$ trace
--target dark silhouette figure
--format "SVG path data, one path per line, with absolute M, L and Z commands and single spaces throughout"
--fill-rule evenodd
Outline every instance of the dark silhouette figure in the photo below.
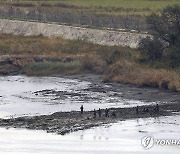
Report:
M 81 105 L 80 110 L 81 110 L 81 114 L 83 114 L 84 107 L 82 106 L 84 105 Z
M 159 105 L 157 103 L 156 106 L 154 109 L 156 112 L 159 112 Z
M 139 114 L 139 106 L 137 106 L 136 109 L 136 114 Z
M 159 111 L 159 105 L 157 103 L 156 107 L 158 113 Z
M 109 117 L 109 111 L 106 107 L 105 112 L 105 117 Z
M 99 117 L 101 117 L 101 109 L 99 107 L 98 114 L 99 112 Z
M 96 110 L 94 108 L 94 118 L 96 118 Z
M 107 117 L 107 107 L 105 110 L 105 117 Z
M 114 110 L 112 113 L 112 117 L 115 118 L 116 118 L 116 114 Z

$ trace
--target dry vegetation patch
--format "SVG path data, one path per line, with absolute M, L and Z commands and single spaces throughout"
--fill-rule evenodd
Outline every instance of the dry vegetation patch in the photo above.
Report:
M 118 62 L 110 66 L 107 74 L 105 75 L 104 80 L 105 81 L 113 81 L 128 84 L 132 84 L 140 86 L 156 87 L 158 88 L 169 89 L 173 91 L 180 91 L 180 76 L 175 71 L 164 69 L 155 69 L 147 67 L 143 67 L 137 64 L 134 64 L 127 61 L 118 61 Z
M 51 39 L 40 36 L 30 36 L 26 37 L 1 34 L 0 37 L 0 66 L 1 64 L 0 70 L 1 74 L 7 74 L 10 67 L 12 73 L 15 67 L 18 72 L 23 73 L 27 75 L 42 76 L 60 74 L 68 75 L 73 74 L 88 72 L 104 75 L 104 81 L 113 81 L 128 84 L 132 84 L 142 86 L 158 87 L 161 88 L 170 89 L 174 91 L 180 91 L 180 76 L 178 68 L 174 69 L 163 67 L 154 68 L 149 65 L 139 63 L 140 56 L 140 52 L 132 49 L 118 46 L 111 47 L 99 45 L 80 40 L 66 40 L 62 38 L 51 38 Z

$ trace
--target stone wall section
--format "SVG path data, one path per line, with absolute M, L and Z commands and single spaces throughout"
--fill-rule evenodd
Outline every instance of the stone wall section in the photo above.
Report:
M 85 39 L 91 42 L 98 44 L 111 46 L 118 45 L 123 46 L 127 46 L 133 48 L 137 48 L 139 43 L 141 39 L 147 37 L 147 34 L 133 33 L 127 32 L 123 32 L 107 30 L 92 29 L 88 28 L 77 27 L 62 25 L 43 23 L 25 21 L 11 20 L 4 19 L 0 19 L 0 32 L 3 33 L 10 34 L 27 36 L 38 35 L 42 35 L 46 37 L 62 37 L 66 39 L 72 39 L 70 40 L 77 39 Z

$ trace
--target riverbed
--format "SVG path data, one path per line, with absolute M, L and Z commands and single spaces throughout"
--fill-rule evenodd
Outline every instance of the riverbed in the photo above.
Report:
M 103 83 L 99 77 L 95 76 L 84 76 L 67 77 L 37 77 L 15 76 L 0 76 L 0 118 L 6 119 L 10 117 L 12 122 L 15 117 L 30 116 L 49 115 L 55 112 L 63 112 L 54 114 L 54 116 L 63 115 L 65 111 L 79 111 L 80 106 L 83 105 L 86 111 L 101 108 L 101 109 L 108 108 L 127 108 L 129 111 L 131 107 L 148 105 L 176 103 L 177 107 L 180 99 L 179 93 L 171 92 L 149 88 L 141 88 L 129 85 L 125 85 L 110 83 Z M 151 136 L 157 139 L 180 139 L 180 117 L 178 112 L 170 116 L 157 116 L 149 118 L 142 118 L 144 114 L 139 118 L 129 120 L 123 119 L 116 120 L 112 123 L 110 118 L 108 123 L 89 127 L 90 129 L 80 130 L 63 135 L 58 135 L 55 133 L 47 133 L 46 131 L 36 130 L 27 130 L 22 128 L 2 127 L 0 129 L 0 153 L 11 153 L 15 154 L 24 153 L 30 154 L 33 153 L 51 153 L 88 153 L 97 154 L 101 153 L 105 154 L 114 153 L 140 153 L 161 153 L 163 154 L 180 153 L 180 146 L 159 146 L 155 145 L 146 151 L 141 144 L 141 139 L 145 136 Z
M 147 102 L 125 98 L 123 97 L 122 92 L 115 88 L 111 85 L 101 83 L 97 84 L 88 81 L 84 81 L 77 79 L 72 79 L 56 77 L 37 77 L 15 76 L 8 76 L 2 77 L 1 75 L 0 80 L 0 118 L 7 118 L 14 117 L 40 115 L 46 114 L 51 114 L 55 112 L 62 111 L 75 111 L 80 110 L 80 106 L 84 104 L 84 110 L 88 111 L 91 110 L 101 108 L 103 109 L 106 108 L 131 107 L 139 105 L 150 104 L 154 104 L 157 102 L 153 101 Z M 126 95 L 131 94 L 131 90 L 127 89 Z M 166 103 L 165 101 L 160 103 Z

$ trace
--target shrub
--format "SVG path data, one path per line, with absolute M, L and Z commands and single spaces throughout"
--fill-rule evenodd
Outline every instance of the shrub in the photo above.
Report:
M 99 74 L 104 73 L 106 69 L 106 65 L 104 61 L 95 55 L 90 55 L 92 56 L 88 55 L 85 55 L 87 56 L 83 57 L 81 62 L 82 64 L 83 70 L 87 70 L 93 73 L 97 73 Z
M 180 67 L 180 48 L 178 48 L 174 47 L 176 48 L 171 48 L 170 57 L 170 61 L 171 65 L 173 68 L 178 67 Z
M 106 62 L 108 64 L 112 64 L 113 63 L 118 59 L 119 55 L 119 54 L 117 50 L 113 51 L 112 50 L 107 48 L 108 47 L 102 47 L 99 52 L 100 58 Z
M 134 60 L 133 57 L 134 59 L 133 51 L 132 49 L 125 47 L 115 46 L 111 47 L 103 46 L 100 48 L 99 48 L 97 52 L 101 59 L 107 63 L 109 65 L 113 64 L 114 63 L 120 59 Z
M 104 78 L 105 83 L 106 82 L 110 81 L 114 81 L 114 77 L 117 76 L 121 75 L 122 76 L 129 76 L 132 71 L 133 69 L 134 71 L 133 66 L 134 68 L 133 64 L 126 60 L 120 60 L 110 66 L 108 69 L 108 70 Z M 126 83 L 124 79 L 123 83 Z
M 180 27 L 179 21 L 180 19 L 180 6 L 178 5 L 174 5 L 176 6 L 169 6 L 163 9 L 160 14 L 154 14 L 150 15 L 147 19 L 147 21 L 151 26 L 151 28 L 156 36 L 169 43 L 169 46 L 179 46 Z
M 160 14 L 154 14 L 150 15 L 147 19 L 147 21 L 151 26 L 152 31 L 155 36 L 155 37 L 152 41 L 148 40 L 148 43 L 141 42 L 143 43 L 140 44 L 143 44 L 146 50 L 144 51 L 148 51 L 148 55 L 153 55 L 149 57 L 151 57 L 155 59 L 160 59 L 160 57 L 162 57 L 163 46 L 158 41 L 156 38 L 160 38 L 162 41 L 167 43 L 168 45 L 166 47 L 170 54 L 169 55 L 171 56 L 167 57 L 170 62 L 172 67 L 178 67 L 180 62 L 180 45 L 179 47 L 180 41 L 180 6 L 178 5 L 174 5 L 176 6 L 169 6 L 162 10 Z M 155 51 L 154 49 L 155 47 Z
M 143 39 L 142 39 L 139 45 L 139 47 L 142 57 L 144 60 L 153 61 L 160 60 L 162 58 L 163 54 L 163 53 L 165 46 L 162 41 L 161 41 L 157 38 L 156 37 L 152 38 L 148 37 Z

